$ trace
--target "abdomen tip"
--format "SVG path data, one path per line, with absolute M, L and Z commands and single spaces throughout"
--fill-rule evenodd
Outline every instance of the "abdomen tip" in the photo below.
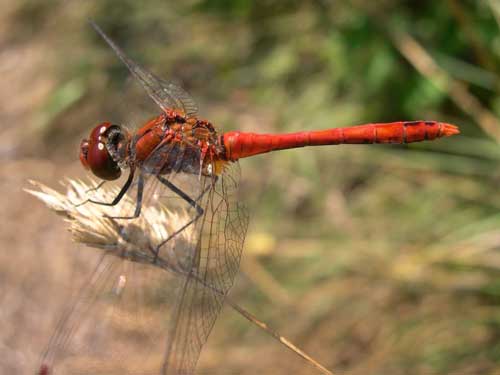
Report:
M 442 123 L 443 127 L 442 134 L 442 136 L 446 137 L 458 134 L 460 134 L 460 132 L 459 128 L 455 125 L 450 124 L 446 123 Z

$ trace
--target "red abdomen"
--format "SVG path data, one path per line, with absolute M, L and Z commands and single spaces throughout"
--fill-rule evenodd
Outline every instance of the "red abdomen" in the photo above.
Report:
M 227 132 L 222 137 L 222 141 L 225 147 L 226 158 L 233 161 L 241 158 L 277 150 L 309 146 L 347 144 L 397 143 L 396 144 L 416 142 L 435 139 L 441 137 L 454 135 L 460 133 L 456 125 L 433 121 L 412 121 L 361 125 L 343 128 L 336 128 L 319 131 L 312 131 L 283 134 L 261 134 L 238 132 Z

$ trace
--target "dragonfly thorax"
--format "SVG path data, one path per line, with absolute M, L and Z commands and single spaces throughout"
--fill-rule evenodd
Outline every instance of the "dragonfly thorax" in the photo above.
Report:
M 140 167 L 144 172 L 151 174 L 168 174 L 173 172 L 178 173 L 199 174 L 210 176 L 220 173 L 221 168 L 218 164 L 223 154 L 223 146 L 219 143 L 219 138 L 212 124 L 205 120 L 201 120 L 193 117 L 187 118 L 171 109 L 148 121 L 134 134 L 130 154 L 131 161 L 136 167 Z

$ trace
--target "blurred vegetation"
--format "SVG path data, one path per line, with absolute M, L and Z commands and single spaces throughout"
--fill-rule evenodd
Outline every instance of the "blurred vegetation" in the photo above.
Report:
M 233 291 L 233 298 L 301 345 L 332 369 L 351 374 L 488 373 L 500 367 L 500 213 L 499 174 L 500 106 L 500 7 L 496 1 L 382 1 L 354 0 L 350 1 L 194 0 L 179 2 L 122 0 L 93 2 L 24 0 L 11 3 L 9 43 L 13 45 L 39 43 L 45 47 L 39 73 L 52 77 L 54 87 L 35 110 L 28 136 L 20 143 L 17 157 L 38 155 L 59 164 L 75 154 L 80 139 L 97 121 L 121 116 L 119 108 L 128 107 L 127 71 L 85 21 L 91 16 L 132 56 L 163 77 L 179 80 L 200 103 L 200 114 L 224 130 L 292 131 L 388 121 L 426 119 L 459 124 L 463 135 L 446 140 L 403 146 L 347 146 L 285 151 L 242 162 L 242 189 L 252 213 L 243 268 L 244 276 Z M 260 365 L 271 372 L 310 371 L 282 356 L 279 347 L 238 318 L 230 315 L 217 323 L 216 331 L 223 331 L 207 344 L 227 353 L 228 372 L 240 373 Z M 230 360 L 233 347 L 246 347 L 253 356 L 263 362 Z

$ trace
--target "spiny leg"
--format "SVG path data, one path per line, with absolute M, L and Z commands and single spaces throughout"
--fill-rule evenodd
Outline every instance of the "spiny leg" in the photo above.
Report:
M 130 187 L 133 181 L 135 169 L 131 169 L 129 176 L 127 180 L 117 195 L 113 200 L 112 202 L 107 202 L 97 201 L 90 199 L 88 199 L 80 203 L 74 205 L 74 207 L 78 207 L 87 203 L 91 203 L 100 205 L 109 206 L 114 206 L 118 204 L 121 200 Z
M 204 213 L 203 208 L 196 202 L 200 199 L 209 191 L 212 185 L 207 186 L 203 192 L 195 199 L 192 198 L 187 194 L 171 182 L 164 178 L 160 176 L 156 176 L 159 181 L 184 200 L 197 211 L 196 216 L 177 230 L 170 235 L 158 245 L 154 251 L 154 257 L 155 255 L 154 264 L 157 260 L 159 255 L 160 248 L 188 227 L 196 222 Z
M 127 219 L 129 220 L 134 219 L 139 217 L 141 212 L 142 206 L 143 195 L 144 185 L 144 178 L 142 173 L 139 173 L 138 181 L 137 184 L 137 188 L 136 205 L 134 213 L 132 216 L 113 216 L 105 215 L 105 217 L 113 219 Z
M 106 182 L 109 182 L 105 180 L 104 180 L 100 182 L 99 181 L 98 185 L 92 188 L 87 189 L 85 192 L 86 193 L 90 193 L 90 192 L 99 190 Z
M 159 181 L 184 200 L 191 206 L 197 210 L 198 214 L 202 214 L 203 210 L 196 201 L 203 196 L 210 187 L 210 186 L 201 193 L 199 197 L 198 196 L 195 200 L 167 179 L 161 176 L 158 175 L 156 176 Z

